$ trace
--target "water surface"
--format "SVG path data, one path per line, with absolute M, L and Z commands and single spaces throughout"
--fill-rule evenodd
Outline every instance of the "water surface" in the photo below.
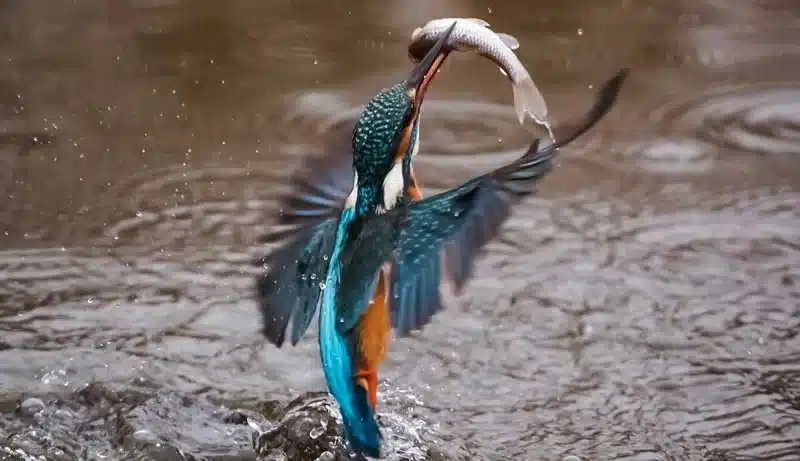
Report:
M 381 413 L 403 416 L 426 441 L 448 447 L 464 459 L 606 460 L 797 460 L 800 452 L 800 84 L 800 18 L 793 0 L 711 0 L 641 4 L 624 0 L 489 3 L 452 0 L 396 2 L 128 1 L 0 1 L 0 401 L 0 446 L 19 435 L 13 423 L 18 397 L 67 394 L 97 381 L 123 391 L 145 387 L 170 395 L 252 400 L 284 399 L 324 387 L 313 334 L 296 348 L 275 349 L 260 338 L 252 287 L 259 235 L 268 229 L 288 174 L 335 125 L 358 116 L 361 105 L 382 88 L 401 80 L 411 67 L 404 49 L 411 30 L 434 16 L 480 17 L 520 40 L 519 54 L 545 95 L 557 123 L 582 115 L 596 87 L 622 66 L 634 69 L 618 105 L 597 128 L 562 152 L 558 168 L 508 222 L 501 236 L 489 246 L 466 290 L 419 335 L 394 342 L 382 376 Z M 453 56 L 433 84 L 423 112 L 420 179 L 427 194 L 455 184 L 512 158 L 538 130 L 516 124 L 508 83 L 489 62 L 470 56 Z M 115 445 L 58 419 L 45 438 L 81 459 L 124 459 L 125 453 L 80 452 L 66 441 Z M 150 429 L 192 451 L 214 453 L 213 437 L 181 429 L 182 418 L 165 416 Z

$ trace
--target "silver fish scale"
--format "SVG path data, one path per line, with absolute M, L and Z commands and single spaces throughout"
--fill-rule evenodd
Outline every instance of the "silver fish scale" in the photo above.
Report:
M 524 69 L 513 51 L 490 29 L 481 25 L 469 22 L 465 20 L 460 20 L 451 34 L 448 44 L 459 51 L 476 51 L 486 54 L 507 71 L 513 83 L 523 79 L 527 73 Z M 424 41 L 433 43 L 443 33 L 450 24 L 424 31 Z

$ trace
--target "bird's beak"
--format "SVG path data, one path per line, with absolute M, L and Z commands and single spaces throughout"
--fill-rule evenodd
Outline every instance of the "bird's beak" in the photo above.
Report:
M 448 40 L 456 25 L 456 20 L 448 29 L 447 28 L 424 57 L 412 71 L 407 81 L 407 86 L 409 94 L 413 96 L 416 115 L 417 115 L 421 106 L 426 89 L 432 79 L 452 49 L 447 44 Z
M 447 43 L 456 24 L 455 20 L 452 25 L 441 35 L 424 57 L 412 71 L 406 82 L 406 86 L 409 97 L 413 100 L 413 104 L 411 116 L 406 122 L 404 129 L 400 133 L 400 138 L 394 160 L 395 164 L 413 153 L 411 142 L 413 129 L 417 123 L 423 98 L 427 87 L 451 50 Z

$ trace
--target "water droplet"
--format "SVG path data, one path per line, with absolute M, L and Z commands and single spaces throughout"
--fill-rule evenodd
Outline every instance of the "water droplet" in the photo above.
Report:
M 316 280 L 316 274 L 311 274 L 310 279 L 312 280 Z
M 319 426 L 312 429 L 309 434 L 312 439 L 316 439 L 320 437 L 325 431 L 325 427 Z
M 44 410 L 46 407 L 44 403 L 41 399 L 35 398 L 29 398 L 20 403 L 20 411 L 26 415 L 31 416 Z
M 326 288 L 326 284 L 324 282 L 320 282 L 319 284 L 319 288 L 322 290 L 324 290 Z

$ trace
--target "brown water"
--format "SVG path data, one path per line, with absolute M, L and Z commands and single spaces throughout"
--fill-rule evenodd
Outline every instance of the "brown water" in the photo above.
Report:
M 125 1 L 6 0 L 0 10 L 0 395 L 47 395 L 75 390 L 93 381 L 124 387 L 142 384 L 176 393 L 248 399 L 285 398 L 325 387 L 312 334 L 298 348 L 275 349 L 261 341 L 252 290 L 253 258 L 264 250 L 255 243 L 274 215 L 274 199 L 296 162 L 337 122 L 358 116 L 360 105 L 411 69 L 404 46 L 413 28 L 436 16 L 480 17 L 522 42 L 519 54 L 546 96 L 556 121 L 577 117 L 592 100 L 592 88 L 624 66 L 634 70 L 619 103 L 596 129 L 561 153 L 560 167 L 540 186 L 541 195 L 520 207 L 500 238 L 490 246 L 465 294 L 415 338 L 395 341 L 384 374 L 381 413 L 404 415 L 420 435 L 475 460 L 613 460 L 800 460 L 800 14 L 795 0 L 646 2 L 618 0 L 472 2 L 453 0 L 376 2 L 151 0 Z M 491 64 L 473 56 L 453 56 L 434 83 L 423 111 L 420 179 L 429 194 L 504 162 L 529 140 L 534 128 L 520 129 L 512 112 L 510 86 Z M 0 442 L 10 436 L 0 424 Z

